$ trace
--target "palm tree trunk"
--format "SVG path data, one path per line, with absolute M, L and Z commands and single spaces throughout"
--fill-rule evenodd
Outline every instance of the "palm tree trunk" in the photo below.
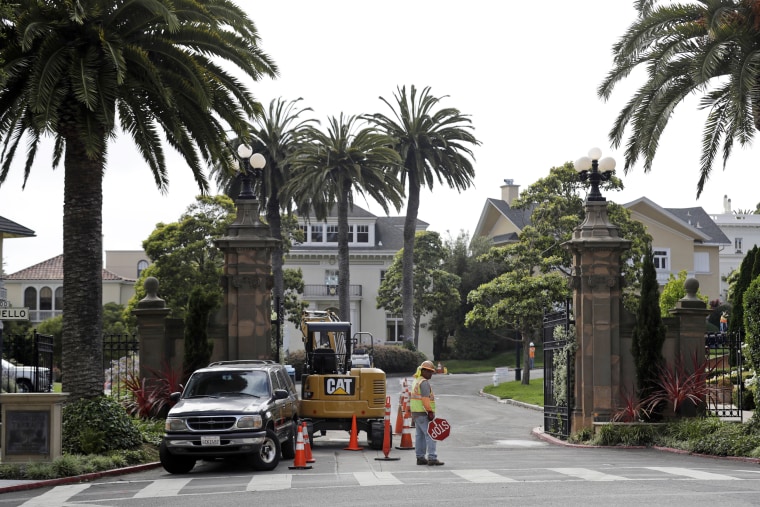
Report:
M 104 155 L 94 159 L 86 154 L 84 145 L 76 134 L 66 138 L 63 231 L 63 300 L 62 347 L 63 391 L 70 393 L 70 400 L 94 397 L 103 394 L 104 377 L 102 359 L 102 222 Z
M 403 234 L 404 248 L 402 256 L 402 297 L 403 329 L 406 339 L 413 338 L 415 348 L 419 345 L 418 333 L 415 328 L 414 319 L 414 244 L 418 211 L 419 207 L 420 185 L 415 173 L 411 171 L 407 173 L 409 178 L 409 192 Z
M 337 205 L 338 221 L 338 266 L 339 272 L 338 289 L 339 311 L 340 319 L 345 322 L 350 321 L 350 299 L 349 295 L 350 281 L 349 253 L 348 244 L 348 196 L 351 190 L 351 181 L 341 182 L 342 187 Z
M 282 230 L 279 201 L 276 195 L 270 195 L 266 204 L 266 215 L 272 237 L 280 241 L 275 245 L 272 254 L 272 270 L 274 279 L 273 294 L 273 299 L 272 303 L 280 302 L 280 307 L 274 309 L 277 313 L 280 325 L 276 332 L 277 336 L 274 338 L 277 340 L 275 351 L 281 351 L 282 337 L 282 324 L 284 320 L 281 310 L 284 304 L 284 279 L 283 268 L 284 260 L 282 236 Z M 279 362 L 282 358 L 278 357 L 275 359 Z

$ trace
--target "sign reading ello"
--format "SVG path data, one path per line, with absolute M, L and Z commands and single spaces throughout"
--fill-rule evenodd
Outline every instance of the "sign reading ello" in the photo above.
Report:
M 29 308 L 20 308 L 4 307 L 0 307 L 0 320 L 29 320 Z

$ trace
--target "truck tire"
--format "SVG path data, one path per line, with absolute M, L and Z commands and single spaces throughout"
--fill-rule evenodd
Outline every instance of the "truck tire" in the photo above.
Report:
M 382 450 L 384 437 L 384 421 L 378 420 L 374 420 L 369 423 L 369 428 L 367 432 L 367 441 L 371 449 L 376 450 Z M 392 433 L 390 436 L 390 445 L 392 448 Z
M 298 425 L 296 421 L 292 421 L 291 426 L 291 433 L 287 440 L 282 444 L 281 449 L 282 459 L 293 459 L 295 458 L 297 434 L 298 429 Z
M 252 467 L 257 470 L 264 471 L 273 470 L 279 464 L 281 451 L 279 440 L 275 432 L 271 429 L 267 429 L 265 438 L 260 448 L 249 456 L 249 461 Z
M 160 462 L 166 471 L 172 474 L 185 474 L 190 472 L 195 465 L 196 459 L 189 457 L 172 455 L 167 449 L 165 443 L 161 442 L 159 449 Z

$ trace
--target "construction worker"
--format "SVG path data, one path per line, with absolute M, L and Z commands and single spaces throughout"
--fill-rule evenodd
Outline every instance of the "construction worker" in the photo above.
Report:
M 535 360 L 535 353 L 536 349 L 534 343 L 530 341 L 529 348 L 529 368 L 532 369 L 534 368 Z
M 415 374 L 411 392 L 410 408 L 416 427 L 415 449 L 417 465 L 440 466 L 445 464 L 437 459 L 436 442 L 427 432 L 429 422 L 435 419 L 435 397 L 429 381 L 436 370 L 432 362 L 425 360 L 418 368 Z

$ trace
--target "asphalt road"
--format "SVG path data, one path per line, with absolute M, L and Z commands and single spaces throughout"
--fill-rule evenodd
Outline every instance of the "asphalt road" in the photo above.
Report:
M 362 451 L 345 451 L 350 436 L 344 432 L 330 432 L 314 441 L 312 448 L 315 461 L 310 470 L 291 470 L 287 461 L 271 472 L 254 472 L 240 465 L 224 463 L 201 463 L 189 475 L 173 476 L 158 468 L 116 477 L 107 477 L 86 483 L 0 494 L 0 506 L 160 506 L 205 507 L 243 504 L 328 506 L 461 505 L 643 505 L 667 503 L 669 507 L 703 505 L 760 505 L 760 466 L 750 462 L 699 457 L 647 449 L 582 448 L 553 444 L 535 436 L 542 423 L 542 411 L 498 402 L 478 394 L 481 387 L 491 382 L 491 374 L 433 376 L 439 414 L 452 424 L 451 436 L 439 445 L 439 458 L 446 463 L 441 467 L 416 466 L 414 450 L 397 450 L 398 436 L 394 436 L 394 447 L 388 456 L 395 460 L 385 460 L 382 452 L 366 449 L 363 434 L 358 435 Z M 400 378 L 390 378 L 388 392 L 397 397 Z

